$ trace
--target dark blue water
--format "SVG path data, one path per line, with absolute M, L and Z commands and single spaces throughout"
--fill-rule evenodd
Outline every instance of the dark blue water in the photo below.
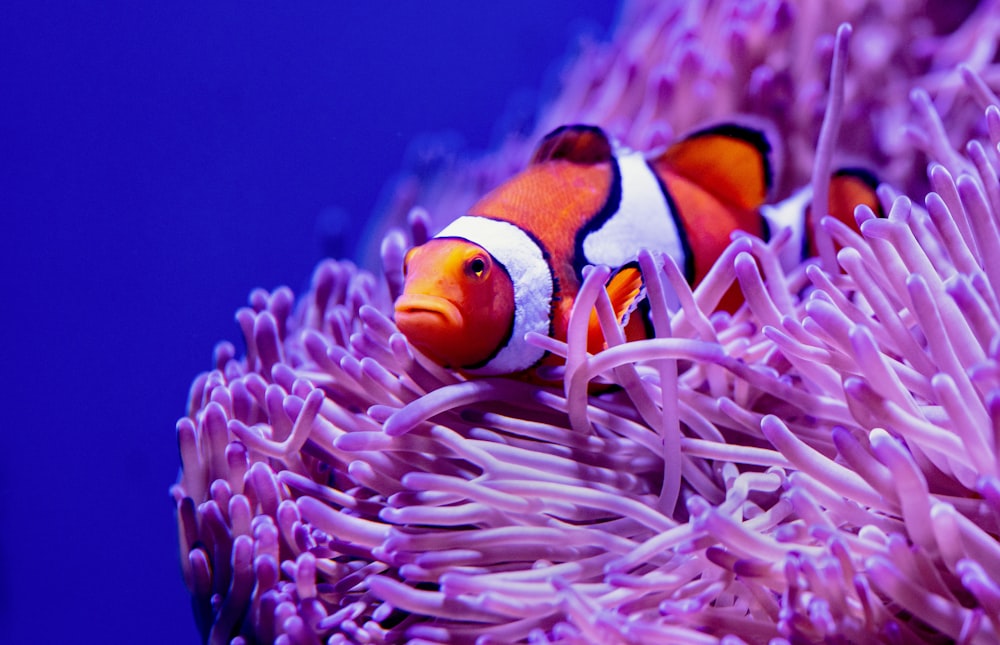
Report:
M 473 148 L 487 147 L 511 96 L 542 87 L 549 66 L 566 51 L 582 20 L 604 35 L 615 11 L 607 0 L 539 2 L 472 3 L 459 1 L 397 4 L 365 11 L 338 3 L 191 3 L 117 2 L 6 3 L 0 14 L 0 364 L 3 375 L 0 424 L 0 643 L 194 643 L 198 639 L 177 562 L 174 510 L 167 491 L 178 471 L 174 426 L 195 373 L 210 367 L 214 342 L 238 337 L 233 315 L 253 287 L 305 286 L 323 247 L 316 229 L 322 213 L 339 212 L 360 220 L 370 216 L 385 180 L 400 168 L 408 142 L 420 134 L 453 129 Z M 356 245 L 348 240 L 341 247 L 350 256 Z

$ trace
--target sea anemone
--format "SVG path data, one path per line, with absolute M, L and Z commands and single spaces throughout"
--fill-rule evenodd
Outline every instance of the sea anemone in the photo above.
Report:
M 919 18 L 919 6 L 857 2 L 813 16 L 810 3 L 635 3 L 626 10 L 612 43 L 584 50 L 562 93 L 539 119 L 600 122 L 628 143 L 654 145 L 700 118 L 750 111 L 775 118 L 787 138 L 785 183 L 820 181 L 833 164 L 837 129 L 851 134 L 846 150 L 886 169 L 885 219 L 859 207 L 860 235 L 827 218 L 819 226 L 831 242 L 826 256 L 784 273 L 776 255 L 783 241 L 737 236 L 706 279 L 693 292 L 670 259 L 640 253 L 656 337 L 626 343 L 603 289 L 607 268 L 589 270 L 576 303 L 566 344 L 542 337 L 530 339 L 566 359 L 560 390 L 504 378 L 467 379 L 434 365 L 412 349 L 388 316 L 405 246 L 422 242 L 482 174 L 483 161 L 408 215 L 408 232 L 385 235 L 381 276 L 330 259 L 318 265 L 309 291 L 297 300 L 290 290 L 255 291 L 237 316 L 248 350 L 241 358 L 227 342 L 216 347 L 214 370 L 197 377 L 177 433 L 183 470 L 172 492 L 177 505 L 182 568 L 203 634 L 209 642 L 354 643 L 532 643 L 997 642 L 1000 633 L 1000 461 L 1000 181 L 1000 105 L 991 91 L 995 39 L 982 45 L 976 32 L 1000 25 L 974 12 L 946 34 Z M 609 346 L 598 354 L 586 354 L 587 320 L 596 308 Z M 733 281 L 739 284 L 747 303 L 732 315 L 714 311 Z M 819 50 L 833 66 L 832 92 L 816 85 Z M 835 28 L 841 18 L 854 20 L 853 71 L 845 75 L 849 27 Z M 933 159 L 926 173 L 913 171 L 917 149 Z M 623 60 L 631 83 L 612 84 Z M 934 189 L 919 203 L 911 198 L 923 185 Z

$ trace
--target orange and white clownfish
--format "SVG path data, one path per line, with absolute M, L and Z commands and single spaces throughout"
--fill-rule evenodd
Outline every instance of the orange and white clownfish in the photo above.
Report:
M 617 148 L 600 128 L 586 125 L 561 126 L 543 139 L 525 170 L 492 191 L 426 243 L 410 250 L 405 257 L 403 292 L 395 303 L 395 323 L 414 346 L 441 365 L 474 375 L 515 374 L 540 365 L 546 352 L 524 340 L 531 330 L 564 341 L 572 304 L 580 288 L 584 266 L 602 264 L 618 268 L 606 286 L 620 320 L 633 308 L 641 290 L 641 276 L 634 262 L 640 248 L 669 254 L 695 286 L 730 242 L 730 234 L 738 229 L 766 239 L 779 228 L 792 228 L 792 258 L 796 263 L 811 246 L 804 219 L 810 196 L 804 191 L 789 199 L 790 205 L 763 208 L 773 183 L 772 149 L 763 130 L 728 123 L 695 132 L 654 156 Z M 852 203 L 830 211 L 853 226 L 853 205 L 865 202 L 877 210 L 873 181 L 862 173 L 841 173 L 831 184 L 831 208 L 839 198 Z

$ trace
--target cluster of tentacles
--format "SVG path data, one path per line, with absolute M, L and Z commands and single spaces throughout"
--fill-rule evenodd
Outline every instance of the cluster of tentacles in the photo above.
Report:
M 432 224 L 422 210 L 411 212 L 408 235 L 393 233 L 383 241 L 384 276 L 331 260 L 319 265 L 309 291 L 296 300 L 290 290 L 257 291 L 237 317 L 247 343 L 244 357 L 226 342 L 216 348 L 215 369 L 197 378 L 178 435 L 183 470 L 175 487 L 183 571 L 204 636 L 211 642 L 356 643 L 544 643 L 935 642 L 990 643 L 1000 636 L 1000 509 L 1000 162 L 1000 107 L 980 76 L 967 67 L 954 96 L 978 104 L 981 135 L 958 152 L 927 94 L 913 96 L 922 146 L 936 158 L 927 173 L 932 191 L 918 201 L 883 188 L 887 219 L 859 209 L 860 235 L 826 219 L 822 228 L 834 243 L 827 257 L 784 273 L 776 259 L 781 236 L 769 243 L 739 236 L 694 292 L 669 258 L 640 254 L 656 337 L 625 343 L 602 288 L 608 270 L 596 267 L 585 278 L 565 344 L 539 337 L 532 340 L 566 359 L 562 390 L 506 379 L 465 380 L 416 355 L 385 313 L 399 285 L 399 260 L 407 245 L 425 239 Z M 587 320 L 596 307 L 609 347 L 595 356 L 585 353 Z M 733 315 L 712 312 L 734 280 L 745 294 L 747 304 Z M 831 127 L 812 168 L 829 168 Z

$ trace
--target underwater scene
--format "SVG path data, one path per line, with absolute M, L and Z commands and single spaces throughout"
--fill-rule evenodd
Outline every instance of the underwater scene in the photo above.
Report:
M 16 379 L 6 387 L 12 464 L 1 476 L 3 642 L 410 643 L 993 643 L 1000 640 L 1000 90 L 998 2 L 627 1 L 471 8 L 454 3 L 384 10 L 203 7 L 188 16 L 146 10 L 20 14 L 11 30 L 13 117 L 4 121 L 17 161 L 8 175 L 16 243 L 6 253 L 10 308 Z
M 607 37 L 617 8 L 608 2 L 503 3 L 496 7 L 449 0 L 368 8 L 366 3 L 205 3 L 101 2 L 5 3 L 0 12 L 0 264 L 0 325 L 6 338 L 2 382 L 4 460 L 0 482 L 0 643 L 200 643 L 203 639 L 180 563 L 176 504 L 170 492 L 181 471 L 176 424 L 185 413 L 193 379 L 213 366 L 213 347 L 225 339 L 246 353 L 236 313 L 254 289 L 284 286 L 305 294 L 315 266 L 326 256 L 363 263 L 369 227 L 402 169 L 414 166 L 424 148 L 446 161 L 460 151 L 492 150 L 506 119 L 530 118 L 561 62 L 583 40 Z

